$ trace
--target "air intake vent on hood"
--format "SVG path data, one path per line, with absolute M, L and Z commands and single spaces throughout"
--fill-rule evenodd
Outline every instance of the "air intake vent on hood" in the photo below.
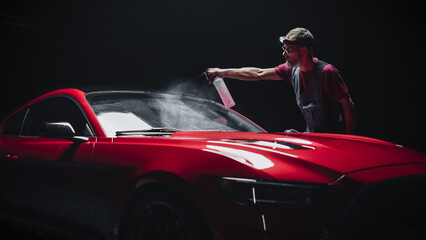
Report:
M 292 143 L 285 142 L 279 141 L 267 141 L 257 140 L 237 139 L 232 139 L 232 141 L 235 141 L 248 143 L 265 147 L 277 148 L 284 149 L 311 149 L 311 148 L 304 146 L 299 145 Z

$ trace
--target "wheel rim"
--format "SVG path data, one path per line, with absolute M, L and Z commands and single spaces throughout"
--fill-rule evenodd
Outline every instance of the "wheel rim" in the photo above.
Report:
M 169 204 L 165 202 L 159 201 L 155 201 L 150 203 L 142 210 L 138 219 L 138 229 L 136 233 L 137 237 L 136 239 L 151 240 L 188 240 L 187 225 L 182 218 L 175 208 Z

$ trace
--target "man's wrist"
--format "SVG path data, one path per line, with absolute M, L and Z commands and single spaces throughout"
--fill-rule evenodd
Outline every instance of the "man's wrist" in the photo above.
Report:
M 223 69 L 222 74 L 222 78 L 228 78 L 229 74 L 228 73 L 228 69 Z

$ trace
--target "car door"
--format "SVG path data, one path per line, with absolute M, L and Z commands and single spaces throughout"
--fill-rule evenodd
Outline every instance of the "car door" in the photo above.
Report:
M 92 189 L 89 181 L 93 178 L 90 160 L 96 138 L 93 136 L 91 128 L 82 110 L 72 98 L 65 96 L 55 96 L 38 102 L 19 112 L 5 123 L 0 142 L 1 166 L 1 194 L 4 205 L 10 213 L 33 220 L 58 227 L 72 228 L 77 227 L 81 230 L 90 225 L 91 215 Z M 44 136 L 43 125 L 47 123 L 69 123 L 77 136 L 86 136 L 88 141 L 74 141 L 70 138 L 63 138 L 59 136 Z M 14 117 L 16 121 L 8 124 Z

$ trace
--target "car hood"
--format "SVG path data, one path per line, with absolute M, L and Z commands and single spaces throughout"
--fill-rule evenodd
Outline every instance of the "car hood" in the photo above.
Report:
M 344 175 L 360 171 L 388 166 L 426 164 L 426 158 L 424 154 L 387 142 L 370 138 L 358 136 L 334 134 L 302 133 L 257 133 L 235 132 L 216 132 L 180 131 L 166 137 L 120 137 L 113 141 L 130 141 L 134 142 L 143 141 L 153 141 L 157 139 L 163 145 L 200 150 L 208 154 L 216 154 L 238 162 L 268 175 L 274 179 L 282 181 L 293 181 L 327 183 L 334 181 Z
M 342 175 L 368 169 L 389 166 L 411 164 L 426 164 L 425 154 L 387 142 L 370 138 L 358 136 L 334 134 L 300 133 L 250 133 L 228 132 L 177 132 L 171 137 L 193 141 L 203 141 L 203 150 L 226 156 L 247 165 L 265 172 L 277 179 L 284 179 L 294 174 L 297 181 L 297 175 L 304 175 L 302 180 L 306 181 L 306 175 L 316 177 L 322 176 L 323 179 L 316 179 L 316 181 L 325 182 Z M 303 170 L 311 173 L 303 174 Z

